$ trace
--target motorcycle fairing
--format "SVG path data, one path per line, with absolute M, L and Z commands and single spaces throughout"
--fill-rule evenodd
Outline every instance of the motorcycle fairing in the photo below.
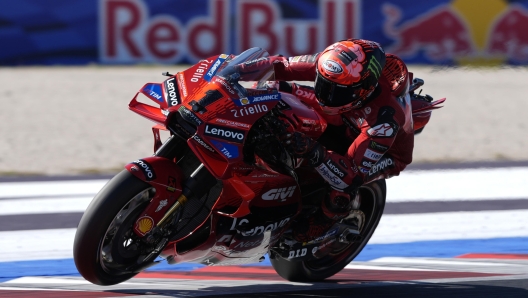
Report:
M 268 251 L 269 247 L 273 245 L 277 242 L 288 227 L 293 214 L 285 218 L 278 219 L 274 221 L 259 222 L 258 217 L 251 215 L 240 218 L 234 218 L 226 217 L 216 213 L 212 213 L 209 220 L 204 221 L 211 226 L 208 236 L 202 243 L 192 250 L 178 253 L 178 244 L 189 236 L 170 243 L 164 249 L 161 256 L 168 258 L 169 264 L 185 262 L 198 262 L 209 266 L 216 265 L 225 265 L 244 264 L 252 262 L 258 262 Z
M 162 85 L 158 83 L 146 83 L 140 90 L 140 92 L 158 104 L 164 109 L 168 108 L 167 107 L 167 104 L 165 100 L 166 96 L 167 98 L 166 91 L 164 93 L 162 90 Z
M 296 130 L 301 131 L 312 138 L 317 139 L 326 130 L 327 122 L 322 116 L 311 107 L 303 103 L 295 96 L 291 94 L 281 92 L 282 96 L 280 106 L 281 112 L 287 116 L 290 122 L 294 126 Z
M 181 171 L 174 162 L 168 159 L 161 157 L 152 156 L 134 161 L 124 167 L 132 174 L 138 178 L 151 185 L 155 190 L 155 194 L 148 205 L 138 218 L 135 225 L 134 231 L 137 235 L 142 237 L 152 230 L 161 219 L 169 208 L 171 207 L 182 193 L 182 175 Z
M 288 227 L 290 222 L 301 210 L 301 194 L 298 184 L 292 177 L 260 169 L 254 169 L 246 175 L 224 180 L 222 192 L 213 207 L 209 218 L 189 235 L 196 233 L 206 225 L 210 225 L 210 230 L 206 239 L 195 249 L 189 252 L 178 253 L 178 244 L 186 240 L 189 236 L 170 242 L 162 254 L 166 256 L 175 256 L 171 259 L 171 263 L 187 262 L 201 260 L 202 263 L 226 265 L 234 262 L 245 263 L 249 262 L 248 258 L 257 255 L 257 260 L 267 252 L 270 246 L 274 245 Z

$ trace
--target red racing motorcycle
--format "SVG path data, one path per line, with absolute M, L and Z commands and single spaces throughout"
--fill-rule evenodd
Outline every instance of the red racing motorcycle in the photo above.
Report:
M 304 165 L 302 159 L 295 158 L 277 137 L 285 130 L 284 118 L 296 130 L 316 139 L 325 131 L 327 123 L 316 111 L 304 104 L 294 95 L 267 88 L 266 81 L 273 78 L 273 69 L 263 69 L 254 74 L 255 88 L 246 88 L 239 83 L 235 65 L 268 56 L 267 52 L 258 48 L 252 48 L 236 56 L 223 54 L 203 60 L 186 70 L 175 74 L 163 73 L 170 78 L 161 83 L 146 83 L 128 105 L 131 110 L 156 123 L 153 129 L 155 154 L 132 162 L 106 184 L 91 202 L 79 223 L 74 242 L 74 258 L 77 269 L 86 280 L 99 285 L 117 284 L 164 260 L 171 264 L 190 262 L 208 265 L 237 265 L 264 261 L 266 253 L 279 276 L 292 281 L 313 281 L 325 279 L 339 272 L 359 254 L 371 237 L 381 218 L 385 204 L 386 188 L 384 179 L 360 187 L 361 205 L 317 239 L 302 243 L 293 239 L 292 233 L 300 219 L 309 217 L 320 207 L 321 201 L 329 192 L 329 186 L 312 168 Z M 433 102 L 431 97 L 415 95 L 412 99 L 416 130 L 424 129 L 416 124 L 429 119 L 431 110 L 444 100 Z M 410 100 L 409 94 L 424 83 L 415 78 L 406 90 L 406 100 Z M 159 129 L 170 131 L 170 137 L 162 143 Z M 151 99 L 157 106 L 140 101 L 141 97 Z M 395 78 L 402 78 L 401 71 Z

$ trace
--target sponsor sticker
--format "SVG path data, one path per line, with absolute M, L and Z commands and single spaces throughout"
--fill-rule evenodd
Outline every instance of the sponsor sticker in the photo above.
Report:
M 233 117 L 237 118 L 242 117 L 264 113 L 269 111 L 267 105 L 263 104 L 257 104 L 250 106 L 246 107 L 246 106 L 240 108 L 229 110 L 233 113 Z
M 232 142 L 241 143 L 243 143 L 245 136 L 245 132 L 243 131 L 231 128 L 224 127 L 211 124 L 206 124 L 205 130 L 204 131 L 204 135 L 222 139 Z
M 281 111 L 286 110 L 291 110 L 291 108 L 287 103 L 282 100 L 278 102 L 277 106 Z
M 178 110 L 183 119 L 195 125 L 195 126 L 199 126 L 203 124 L 203 121 L 195 114 L 184 106 L 181 106 Z
M 335 174 L 341 178 L 343 178 L 347 176 L 346 171 L 339 168 L 333 161 L 329 159 L 326 162 L 327 167 Z
M 339 74 L 343 72 L 343 68 L 339 65 L 339 63 L 333 60 L 327 60 L 323 62 L 323 68 L 329 72 L 335 74 Z
M 369 168 L 369 169 L 373 166 L 375 162 L 369 160 L 363 159 L 362 158 L 361 165 L 362 167 Z
M 239 151 L 237 146 L 235 145 L 224 143 L 219 141 L 211 140 L 211 143 L 224 155 L 229 159 L 237 158 L 239 155 Z
M 333 186 L 339 189 L 344 189 L 349 186 L 349 185 L 344 182 L 340 177 L 335 174 L 327 167 L 325 163 L 321 163 L 316 169 L 317 172 L 329 183 Z
M 302 56 L 293 56 L 295 57 L 290 57 L 289 60 L 290 63 L 294 63 L 299 61 L 301 57 Z
M 216 73 L 219 68 L 224 62 L 228 56 L 225 54 L 221 54 L 213 63 L 206 73 L 203 78 L 207 81 L 210 82 L 212 78 Z
M 369 145 L 369 147 L 375 150 L 376 150 L 380 151 L 385 152 L 389 150 L 389 147 L 378 143 L 379 142 L 371 141 Z
M 193 138 L 196 142 L 209 151 L 213 153 L 217 152 L 210 146 L 201 139 L 198 135 L 194 135 Z
M 136 226 L 135 228 L 137 232 L 143 236 L 147 233 L 151 231 L 154 226 L 154 221 L 151 217 L 147 216 L 142 216 L 144 217 L 140 217 L 136 222 Z
M 292 250 L 294 251 L 289 251 L 288 258 L 289 259 L 297 258 L 306 256 L 308 248 L 302 248 L 302 249 Z
M 171 176 L 169 176 L 168 179 L 168 185 L 167 190 L 173 192 L 176 190 L 176 178 Z
M 244 106 L 246 105 L 258 103 L 272 101 L 277 101 L 281 99 L 281 97 L 280 93 L 276 93 L 274 94 L 267 94 L 256 96 L 250 96 L 239 99 L 234 101 L 237 106 Z
M 245 129 L 249 129 L 251 126 L 249 124 L 233 121 L 220 118 L 216 118 L 216 122 L 219 123 L 230 126 L 235 127 L 243 128 Z
M 175 106 L 181 103 L 178 92 L 176 79 L 173 77 L 169 79 L 168 79 L 164 82 L 166 98 L 167 103 L 169 107 Z
M 286 201 L 286 199 L 292 197 L 296 188 L 296 186 L 291 186 L 289 187 L 272 189 L 263 194 L 262 197 L 263 200 L 279 200 L 282 202 Z
M 364 156 L 369 159 L 370 159 L 374 161 L 378 161 L 383 155 L 383 154 L 373 151 L 369 149 L 368 148 L 365 152 Z
M 159 212 L 164 207 L 168 204 L 168 200 L 166 199 L 160 201 L 158 206 L 155 211 L 155 212 Z
M 153 98 L 158 101 L 163 101 L 161 86 L 160 84 L 159 84 L 150 83 L 145 85 L 142 91 L 150 97 Z
M 389 157 L 386 157 L 377 162 L 370 170 L 369 172 L 369 176 L 371 176 L 382 170 L 386 169 L 387 168 L 392 168 L 394 164 L 393 160 Z
M 290 220 L 289 217 L 273 223 L 266 224 L 261 226 L 256 226 L 249 230 L 241 232 L 242 236 L 253 236 L 260 235 L 268 231 L 274 231 L 285 226 Z M 230 230 L 236 230 L 236 226 L 252 226 L 249 220 L 245 218 L 239 219 L 234 217 Z
M 227 82 L 223 78 L 219 77 L 215 77 L 214 82 L 219 84 L 223 86 L 230 94 L 235 95 L 236 93 L 235 89 Z
M 154 171 L 152 167 L 149 163 L 142 159 L 139 159 L 131 163 L 136 164 L 143 173 L 147 181 L 151 181 L 157 178 Z
M 390 137 L 394 136 L 396 131 L 395 130 L 389 123 L 383 123 L 371 128 L 367 131 L 368 135 L 372 137 Z
M 183 73 L 179 73 L 178 76 L 178 81 L 179 87 L 184 97 L 187 97 L 188 95 L 187 89 L 185 81 L 185 77 L 184 77 Z
M 260 58 L 248 61 L 244 63 L 246 66 L 250 66 L 257 63 L 261 61 L 267 60 L 269 58 L 265 57 L 262 57 Z
M 295 96 L 296 95 L 299 97 L 306 99 L 311 100 L 315 99 L 315 92 L 314 94 L 313 89 L 311 92 L 299 89 L 298 88 L 295 92 Z

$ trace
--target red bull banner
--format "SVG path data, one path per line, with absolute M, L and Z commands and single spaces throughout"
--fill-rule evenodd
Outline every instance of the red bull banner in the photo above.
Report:
M 453 1 L 442 1 L 435 4 L 431 1 L 411 4 L 415 7 L 392 1 L 384 2 L 380 7 L 383 19 L 382 30 L 385 39 L 383 43 L 387 51 L 398 55 L 409 62 L 443 64 L 456 64 L 460 65 L 475 64 L 499 64 L 503 63 L 518 64 L 528 64 L 528 2 L 522 1 L 483 0 L 479 1 L 467 0 L 455 0 Z
M 387 51 L 398 55 L 409 63 L 452 65 L 489 64 L 528 64 L 528 0 L 435 0 L 423 1 L 389 0 L 205 0 L 182 1 L 170 0 L 80 0 L 67 2 L 60 0 L 32 0 L 16 1 L 0 0 L 4 13 L 0 13 L 0 65 L 109 63 L 110 64 L 162 63 L 166 64 L 193 63 L 200 59 L 221 53 L 237 53 L 254 46 L 266 49 L 272 54 L 292 56 L 319 52 L 335 41 L 348 38 L 364 38 L 379 42 Z

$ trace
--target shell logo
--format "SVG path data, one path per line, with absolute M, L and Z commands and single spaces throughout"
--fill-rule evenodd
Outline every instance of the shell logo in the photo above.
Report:
M 136 231 L 140 233 L 142 235 L 144 235 L 150 231 L 151 231 L 154 225 L 154 221 L 151 217 L 147 216 L 142 216 L 144 217 L 140 217 L 136 222 Z
M 241 105 L 246 105 L 250 103 L 248 98 L 241 98 L 240 101 Z

